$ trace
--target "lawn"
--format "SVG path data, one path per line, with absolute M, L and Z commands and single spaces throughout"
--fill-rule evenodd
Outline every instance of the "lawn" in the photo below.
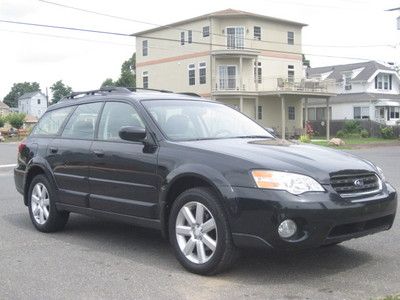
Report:
M 324 140 L 314 139 L 310 142 L 316 145 L 332 147 L 340 149 L 348 149 L 355 148 L 358 146 L 368 146 L 366 145 L 374 146 L 392 144 L 396 144 L 396 143 L 400 145 L 400 143 L 399 139 L 384 139 L 375 137 L 363 138 L 357 138 L 351 137 L 353 138 L 342 138 L 346 145 L 338 147 L 329 145 L 328 146 L 328 141 Z

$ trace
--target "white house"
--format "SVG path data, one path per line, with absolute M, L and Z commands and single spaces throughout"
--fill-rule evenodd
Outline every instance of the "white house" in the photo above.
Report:
M 373 61 L 359 63 L 313 68 L 307 69 L 307 77 L 311 79 L 314 78 L 322 80 L 327 79 L 333 79 L 336 83 L 336 92 L 338 94 L 330 99 L 331 119 L 335 120 L 352 119 L 369 119 L 387 125 L 396 125 L 400 120 L 400 78 L 393 68 Z M 307 104 L 308 118 L 310 121 L 319 120 L 326 120 L 326 108 L 325 101 L 316 99 L 311 99 Z
M 47 108 L 47 101 L 46 94 L 45 96 L 42 92 L 36 91 L 38 92 L 34 92 L 26 93 L 18 98 L 18 111 L 25 114 L 35 116 L 33 117 L 39 118 L 44 114 Z

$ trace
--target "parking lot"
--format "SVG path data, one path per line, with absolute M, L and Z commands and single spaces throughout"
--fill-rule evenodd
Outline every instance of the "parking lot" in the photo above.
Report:
M 32 226 L 21 196 L 15 191 L 11 167 L 6 165 L 16 163 L 16 144 L 0 144 L 0 299 L 70 299 L 74 298 L 95 299 L 134 299 L 222 299 L 245 298 L 310 299 L 369 299 L 400 293 L 400 226 L 398 218 L 390 231 L 360 239 L 349 241 L 337 246 L 300 252 L 278 253 L 271 251 L 245 251 L 232 271 L 213 277 L 203 277 L 188 273 L 177 262 L 168 244 L 157 231 L 72 214 L 64 232 L 49 234 L 38 233 Z M 400 147 L 384 147 L 350 151 L 374 162 L 383 169 L 388 180 L 400 191 Z

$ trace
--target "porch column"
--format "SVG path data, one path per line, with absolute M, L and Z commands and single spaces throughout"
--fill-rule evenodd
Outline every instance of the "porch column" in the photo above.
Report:
M 304 103 L 305 99 L 306 98 L 302 97 L 300 102 L 301 102 L 300 120 L 300 124 L 301 128 L 304 128 L 303 123 L 304 125 L 304 113 L 305 111 L 303 103 Z
M 212 55 L 211 64 L 210 76 L 211 90 L 212 91 L 216 90 L 217 81 L 219 76 L 219 74 L 217 74 L 216 59 L 215 55 Z
M 240 112 L 244 113 L 243 112 L 243 96 L 240 96 L 240 107 L 239 105 Z
M 286 105 L 284 96 L 281 96 L 281 124 L 282 128 L 281 132 L 282 138 L 284 141 L 286 138 Z
M 240 75 L 239 73 L 240 79 L 239 81 L 240 85 L 239 90 L 243 90 L 243 58 L 244 57 L 240 56 L 239 63 L 239 69 Z
M 327 110 L 326 117 L 327 115 L 326 126 L 326 135 L 328 142 L 330 139 L 330 112 L 329 107 L 330 101 L 330 97 L 327 97 L 326 100 Z
M 304 107 L 305 105 L 305 122 L 308 122 L 309 118 L 308 120 L 308 98 L 305 98 Z

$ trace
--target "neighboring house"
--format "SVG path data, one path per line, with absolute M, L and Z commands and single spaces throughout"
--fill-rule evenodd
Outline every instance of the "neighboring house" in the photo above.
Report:
M 18 99 L 18 111 L 25 114 L 35 116 L 33 117 L 39 118 L 44 114 L 47 108 L 47 100 L 46 95 L 40 92 L 29 92 L 31 93 L 26 93 L 20 97 Z
M 337 96 L 331 98 L 330 102 L 331 106 L 331 117 L 336 120 L 349 119 L 369 119 L 387 125 L 394 125 L 400 121 L 400 78 L 393 68 L 378 63 L 373 61 L 359 63 L 307 69 L 307 74 L 310 79 L 315 78 L 320 80 L 327 79 L 333 79 L 336 83 L 336 90 Z M 308 101 L 308 120 L 326 120 L 326 108 L 321 100 Z
M 11 111 L 10 107 L 6 104 L 4 102 L 0 101 L 0 116 L 4 116 L 10 113 L 11 113 Z
M 301 131 L 303 126 L 302 98 L 307 97 L 315 97 L 327 99 L 332 96 L 327 81 L 306 80 L 303 75 L 302 52 L 302 29 L 304 24 L 231 9 L 227 9 L 160 27 L 136 33 L 136 63 L 137 87 L 171 90 L 175 92 L 191 92 L 226 103 L 235 107 L 264 126 L 274 128 L 280 133 L 292 135 L 297 131 Z
M 30 115 L 26 115 L 24 122 L 24 128 L 30 128 L 34 126 L 38 121 L 38 118 L 34 116 Z

